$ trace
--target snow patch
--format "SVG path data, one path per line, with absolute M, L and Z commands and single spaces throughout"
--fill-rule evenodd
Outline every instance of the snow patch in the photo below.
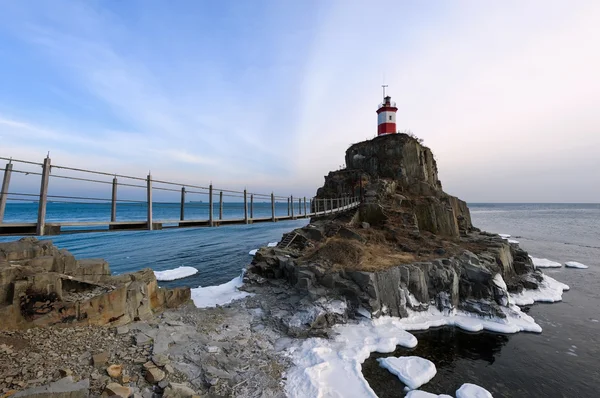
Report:
M 509 234 L 498 234 L 501 238 L 506 239 L 510 238 L 512 236 Z
M 510 294 L 511 302 L 520 306 L 533 304 L 535 302 L 556 302 L 561 301 L 563 292 L 570 289 L 568 285 L 562 283 L 547 275 L 542 275 L 543 279 L 539 285 L 538 289 L 526 289 L 517 294 Z
M 267 247 L 275 247 L 277 246 L 279 242 L 271 242 L 267 244 Z
M 396 357 L 378 358 L 377 360 L 381 366 L 397 376 L 409 389 L 413 390 L 430 381 L 436 374 L 437 370 L 433 362 L 421 357 L 413 356 L 407 356 L 403 357 Z
M 570 268 L 587 269 L 588 267 L 588 266 L 578 262 L 572 261 L 567 261 L 569 262 L 565 262 L 565 266 Z
M 252 294 L 241 291 L 237 289 L 243 285 L 243 274 L 226 283 L 220 285 L 214 286 L 200 287 L 191 289 L 191 297 L 194 303 L 197 308 L 207 308 L 228 304 L 235 300 L 241 299 Z
M 559 263 L 554 261 L 543 258 L 537 258 L 530 256 L 530 258 L 531 258 L 535 268 L 559 268 L 563 265 Z
M 508 243 L 514 244 L 518 244 L 521 243 L 517 240 L 511 239 L 507 239 Z
M 251 256 L 257 255 L 256 254 L 258 250 L 259 249 L 254 249 L 250 251 L 249 254 Z
M 412 390 L 407 393 L 405 397 L 408 398 L 453 398 L 449 395 L 443 394 L 439 395 L 419 390 Z
M 185 278 L 198 273 L 198 269 L 188 266 L 181 266 L 175 269 L 160 271 L 154 271 L 155 276 L 158 281 L 170 281 Z
M 432 307 L 422 312 L 410 311 L 407 318 L 398 318 L 386 316 L 371 320 L 363 319 L 356 324 L 335 325 L 332 329 L 332 339 L 316 338 L 305 339 L 302 343 L 291 348 L 288 352 L 294 364 L 287 374 L 286 389 L 288 397 L 376 397 L 374 392 L 362 375 L 361 364 L 374 352 L 393 352 L 398 345 L 409 348 L 416 346 L 417 340 L 408 330 L 423 330 L 433 327 L 452 325 L 473 332 L 484 330 L 502 333 L 515 333 L 520 331 L 541 332 L 541 327 L 535 323 L 534 319 L 520 310 L 516 305 L 501 309 L 506 315 L 505 319 L 484 317 L 460 311 L 453 311 L 449 314 L 445 314 Z
M 493 398 L 491 393 L 485 389 L 477 385 L 469 383 L 464 383 L 456 392 L 456 398 Z

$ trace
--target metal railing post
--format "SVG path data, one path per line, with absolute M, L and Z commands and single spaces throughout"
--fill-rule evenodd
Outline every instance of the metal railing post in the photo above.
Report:
M 153 221 L 152 200 L 152 179 L 151 174 L 148 174 L 147 179 L 147 216 L 148 230 L 153 230 Z
M 248 223 L 248 215 L 247 196 L 247 191 L 245 188 L 243 192 L 244 206 L 244 220 L 247 225 Z
M 220 195 L 219 202 L 220 200 L 219 209 L 219 220 L 222 220 L 223 218 L 223 193 L 224 192 L 220 191 Z
M 271 210 L 272 216 L 271 218 L 274 223 L 275 219 L 275 202 L 274 193 L 272 193 L 271 196 Z
M 253 209 L 254 207 L 254 199 L 253 201 L 254 196 L 252 193 L 250 196 L 250 219 L 253 219 L 254 217 Z
M 287 215 L 290 216 L 290 199 L 288 196 L 287 201 Z
M 302 216 L 302 207 L 301 209 L 302 203 L 302 199 L 300 198 L 298 198 L 299 202 L 298 215 L 301 216 Z
M 111 208 L 111 222 L 116 222 L 116 218 L 117 190 L 118 185 L 117 181 L 117 177 L 114 177 L 112 183 L 112 187 Z
M 5 167 L 2 186 L 0 192 L 0 223 L 2 223 L 5 212 L 6 205 L 7 201 L 7 197 L 10 181 L 11 174 L 13 166 L 11 160 Z
M 287 203 L 291 203 L 291 217 L 293 220 L 294 216 L 294 203 L 293 196 L 294 195 L 290 196 L 290 202 Z
M 306 197 L 304 197 L 304 215 L 307 216 L 307 204 Z
M 39 201 L 38 206 L 38 216 L 36 230 L 36 234 L 40 236 L 44 235 L 46 211 L 48 188 L 49 177 L 51 166 L 51 161 L 48 156 L 44 161 L 42 168 L 41 184 L 40 189 Z
M 185 200 L 186 192 L 185 187 L 182 187 L 181 189 L 181 193 L 180 212 L 180 220 L 183 221 L 184 221 L 185 217 Z
M 212 182 L 209 186 L 209 224 L 211 227 L 214 226 L 214 221 L 213 216 L 214 218 L 213 211 L 213 187 Z

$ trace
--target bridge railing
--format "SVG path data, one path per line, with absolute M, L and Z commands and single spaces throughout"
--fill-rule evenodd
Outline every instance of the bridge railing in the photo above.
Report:
M 348 194 L 333 198 L 322 199 L 276 195 L 272 193 L 261 193 L 242 190 L 218 189 L 211 184 L 204 186 L 156 179 L 150 173 L 145 177 L 125 175 L 58 165 L 53 165 L 49 156 L 40 163 L 24 160 L 0 157 L 8 162 L 3 170 L 2 186 L 0 192 L 0 235 L 46 235 L 71 232 L 96 231 L 100 230 L 157 229 L 192 226 L 216 226 L 228 224 L 244 224 L 321 216 L 348 210 L 358 206 L 358 198 Z M 33 192 L 30 187 L 39 185 L 40 189 Z

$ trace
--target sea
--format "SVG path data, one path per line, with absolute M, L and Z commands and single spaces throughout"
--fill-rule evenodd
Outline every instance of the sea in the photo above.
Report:
M 546 269 L 542 271 L 571 287 L 564 293 L 562 302 L 550 304 L 537 304 L 524 308 L 544 330 L 541 334 L 523 333 L 508 335 L 487 332 L 469 333 L 448 326 L 414 333 L 420 343 L 413 349 L 398 348 L 394 353 L 383 354 L 375 353 L 363 363 L 363 374 L 379 398 L 405 396 L 404 385 L 375 361 L 377 357 L 416 355 L 429 359 L 436 364 L 438 374 L 421 390 L 453 396 L 462 383 L 474 383 L 487 389 L 496 397 L 550 397 L 591 398 L 600 397 L 600 204 L 469 204 L 474 225 L 485 231 L 508 234 L 533 256 L 561 262 L 575 261 L 588 265 L 588 269 Z M 59 247 L 68 249 L 78 258 L 104 258 L 109 262 L 113 273 L 119 274 L 149 267 L 157 271 L 170 270 L 182 266 L 197 267 L 198 273 L 183 279 L 161 282 L 163 286 L 188 286 L 192 287 L 221 285 L 237 277 L 251 260 L 249 251 L 279 240 L 283 234 L 308 222 L 301 220 L 226 226 L 215 228 L 189 228 L 148 231 L 78 233 L 48 237 Z M 49 219 L 77 221 L 92 221 L 106 218 L 111 208 L 79 204 L 49 204 Z M 11 203 L 7 209 L 6 222 L 35 221 L 35 203 Z M 133 208 L 130 215 L 125 207 L 118 210 L 122 219 L 145 219 L 145 209 Z M 243 207 L 230 206 L 229 218 L 243 217 Z M 263 204 L 256 209 L 257 216 L 270 216 L 270 204 Z M 176 219 L 179 213 L 177 208 L 172 206 L 165 218 Z M 278 204 L 278 214 L 287 212 L 287 204 Z M 0 237 L 0 241 L 14 240 L 16 237 Z

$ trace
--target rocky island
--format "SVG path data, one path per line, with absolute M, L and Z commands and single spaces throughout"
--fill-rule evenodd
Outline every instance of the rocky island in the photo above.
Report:
M 474 331 L 485 329 L 507 333 L 522 331 L 540 332 L 541 328 L 515 305 L 557 300 L 567 287 L 537 271 L 529 255 L 514 242 L 473 227 L 467 203 L 443 191 L 433 153 L 416 138 L 405 134 L 390 134 L 352 145 L 346 152 L 346 169 L 328 173 L 316 199 L 327 199 L 344 195 L 361 197 L 360 209 L 335 215 L 322 214 L 303 227 L 285 234 L 278 246 L 259 249 L 243 278 L 243 299 L 212 308 L 196 308 L 190 301 L 190 289 L 160 289 L 151 269 L 113 277 L 106 262 L 99 260 L 79 260 L 48 242 L 28 238 L 0 245 L 0 397 L 85 397 L 89 396 L 158 397 L 229 396 L 252 397 L 375 396 L 362 375 L 360 365 L 373 351 L 392 352 L 398 344 L 413 348 L 418 341 L 406 331 L 450 324 Z

